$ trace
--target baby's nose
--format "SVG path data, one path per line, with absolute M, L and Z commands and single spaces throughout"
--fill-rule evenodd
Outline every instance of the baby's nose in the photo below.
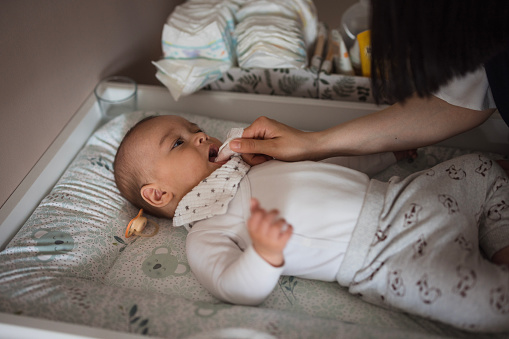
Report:
M 209 137 L 203 132 L 199 132 L 198 134 L 197 132 L 196 138 L 196 140 L 195 138 L 197 144 L 200 144 L 207 140 L 208 140 Z

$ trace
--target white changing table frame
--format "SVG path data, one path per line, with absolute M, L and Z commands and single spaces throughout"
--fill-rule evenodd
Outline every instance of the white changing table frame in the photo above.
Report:
M 139 85 L 138 90 L 138 109 L 148 111 L 156 111 L 161 110 L 199 114 L 221 119 L 243 122 L 250 122 L 263 114 L 299 129 L 312 130 L 321 130 L 352 119 L 369 114 L 384 107 L 371 104 L 299 98 L 224 92 L 202 91 L 175 102 L 165 87 L 157 86 Z M 0 213 L 0 251 L 4 248 L 28 218 L 39 203 L 48 193 L 93 132 L 104 122 L 92 92 L 60 134 L 1 208 Z M 0 333 L 3 338 L 117 338 L 120 334 L 113 331 L 20 316 L 0 312 Z M 509 154 L 509 130 L 497 112 L 482 125 L 470 131 L 440 143 L 440 145 Z M 122 332 L 123 338 L 136 338 L 137 336 Z

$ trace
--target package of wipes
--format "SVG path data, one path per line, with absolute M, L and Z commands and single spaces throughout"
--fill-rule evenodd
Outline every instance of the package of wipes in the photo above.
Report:
M 157 68 L 156 78 L 166 86 L 176 102 L 181 96 L 185 96 L 193 93 L 199 89 L 221 78 L 224 73 L 232 66 L 228 63 L 219 61 L 199 59 L 181 60 L 163 59 L 153 63 Z

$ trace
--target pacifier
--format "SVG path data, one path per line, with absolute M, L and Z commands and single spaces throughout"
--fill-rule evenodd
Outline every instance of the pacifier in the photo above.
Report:
M 150 220 L 143 216 L 143 209 L 140 209 L 138 215 L 130 221 L 126 229 L 125 235 L 126 239 L 134 235 L 142 237 L 151 237 L 157 234 L 159 229 L 159 225 L 154 221 Z M 155 228 L 154 232 L 147 234 L 142 233 L 145 228 L 150 222 Z

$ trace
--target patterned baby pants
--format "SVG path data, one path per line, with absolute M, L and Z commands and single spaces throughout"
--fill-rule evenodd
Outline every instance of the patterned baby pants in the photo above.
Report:
M 348 286 L 351 293 L 360 295 L 365 301 L 447 323 L 466 330 L 494 332 L 509 331 L 509 269 L 486 260 L 497 251 L 509 245 L 509 181 L 506 174 L 495 162 L 480 155 L 467 155 L 440 164 L 429 170 L 414 174 L 402 180 L 396 177 L 386 183 L 372 182 L 375 187 L 370 189 L 350 244 L 338 276 L 338 282 Z

